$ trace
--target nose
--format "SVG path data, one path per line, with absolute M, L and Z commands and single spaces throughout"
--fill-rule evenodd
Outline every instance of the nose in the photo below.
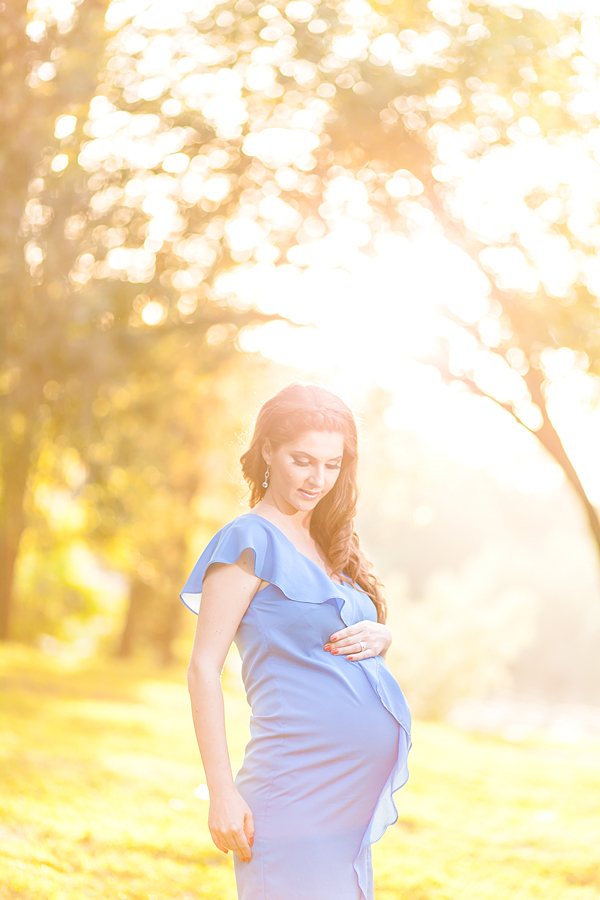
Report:
M 323 466 L 318 468 L 313 469 L 309 477 L 309 483 L 315 487 L 322 487 L 325 482 L 325 475 Z

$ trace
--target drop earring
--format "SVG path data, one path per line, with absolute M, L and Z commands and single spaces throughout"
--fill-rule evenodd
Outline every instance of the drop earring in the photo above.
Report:
M 270 466 L 267 466 L 267 468 L 265 472 L 264 481 L 261 486 L 266 489 L 267 487 L 268 489 L 268 482 L 270 474 Z

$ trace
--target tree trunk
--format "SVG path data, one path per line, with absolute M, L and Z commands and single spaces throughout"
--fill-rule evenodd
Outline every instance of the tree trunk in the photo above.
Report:
M 18 539 L 16 544 L 7 533 L 9 528 L 5 528 L 5 532 L 0 539 L 0 641 L 7 641 L 11 634 L 13 599 L 13 593 L 15 566 L 18 553 Z
M 143 613 L 151 594 L 152 590 L 147 584 L 140 579 L 134 577 L 131 584 L 125 621 L 115 656 L 119 658 L 128 659 L 133 656 L 137 639 L 143 626 Z
M 173 647 L 173 642 L 178 635 L 180 630 L 184 607 L 178 596 L 173 596 L 165 605 L 165 614 L 163 620 L 163 626 L 158 636 L 157 644 L 158 658 L 159 664 L 164 667 L 172 664 L 174 660 Z
M 12 631 L 12 623 L 14 600 L 14 584 L 16 561 L 25 524 L 24 502 L 30 468 L 33 434 L 27 427 L 21 441 L 15 442 L 11 435 L 5 433 L 5 443 L 2 478 L 3 529 L 0 538 L 0 641 L 9 641 Z M 7 416 L 5 432 L 9 432 L 11 422 Z
M 567 453 L 557 432 L 548 416 L 545 397 L 542 388 L 544 379 L 540 370 L 531 367 L 523 377 L 533 401 L 539 408 L 543 421 L 542 427 L 537 431 L 527 429 L 534 435 L 560 466 L 582 503 L 599 558 L 600 560 L 600 518 L 598 509 L 592 504 Z M 427 196 L 448 240 L 458 246 L 475 262 L 479 265 L 479 253 L 486 245 L 468 233 L 464 225 L 451 218 L 435 190 L 435 185 L 431 182 L 426 184 Z M 455 378 L 468 385 L 473 392 L 491 399 L 511 414 L 523 426 L 510 403 L 501 402 L 483 390 L 468 376 L 461 377 L 452 375 L 445 365 L 432 361 L 443 377 L 448 382 Z M 503 297 L 494 281 L 482 268 L 481 273 L 487 278 L 491 286 L 491 296 L 495 298 L 504 309 Z M 491 350 L 503 358 L 502 352 Z
M 584 509 L 598 556 L 600 561 L 600 518 L 599 511 L 590 500 L 553 424 L 549 417 L 542 387 L 544 379 L 540 371 L 532 368 L 523 376 L 533 401 L 540 411 L 542 418 L 542 425 L 537 431 L 530 428 L 523 423 L 510 403 L 501 401 L 485 391 L 468 375 L 458 375 L 451 372 L 447 365 L 438 361 L 433 362 L 447 384 L 457 380 L 468 386 L 471 392 L 491 400 L 513 416 L 515 420 L 537 438 L 540 443 L 559 465 L 576 493 Z
M 542 389 L 543 377 L 540 371 L 535 369 L 530 369 L 524 377 L 533 401 L 538 407 L 542 415 L 543 423 L 538 431 L 532 432 L 560 466 L 577 494 L 584 508 L 599 558 L 600 556 L 600 519 L 598 511 L 590 500 L 568 455 L 557 432 L 548 415 L 545 400 Z

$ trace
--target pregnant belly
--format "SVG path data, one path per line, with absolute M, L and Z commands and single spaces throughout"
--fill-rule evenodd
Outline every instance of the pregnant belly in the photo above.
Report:
M 333 677 L 329 679 L 321 678 L 308 695 L 292 687 L 287 693 L 287 708 L 285 733 L 291 741 L 314 747 L 322 746 L 343 753 L 349 758 L 355 758 L 359 761 L 386 752 L 387 747 L 396 748 L 398 727 L 396 721 L 384 707 L 375 692 L 356 666 L 355 673 L 358 677 L 341 681 Z M 345 662 L 348 667 L 354 664 Z
M 320 671 L 306 667 L 298 678 L 299 671 L 283 672 L 277 680 L 278 709 L 255 707 L 251 722 L 251 737 L 236 783 L 256 814 L 274 806 L 278 811 L 277 820 L 296 830 L 301 820 L 309 827 L 353 827 L 365 828 L 396 759 L 398 750 L 398 723 L 385 708 L 357 664 L 335 658 Z M 287 807 L 290 816 L 281 815 Z

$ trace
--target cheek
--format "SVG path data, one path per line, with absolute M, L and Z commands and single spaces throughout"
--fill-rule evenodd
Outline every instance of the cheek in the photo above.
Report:
M 338 471 L 333 471 L 328 474 L 328 476 L 326 480 L 326 484 L 327 490 L 331 490 L 334 486 L 339 478 L 340 472 Z

